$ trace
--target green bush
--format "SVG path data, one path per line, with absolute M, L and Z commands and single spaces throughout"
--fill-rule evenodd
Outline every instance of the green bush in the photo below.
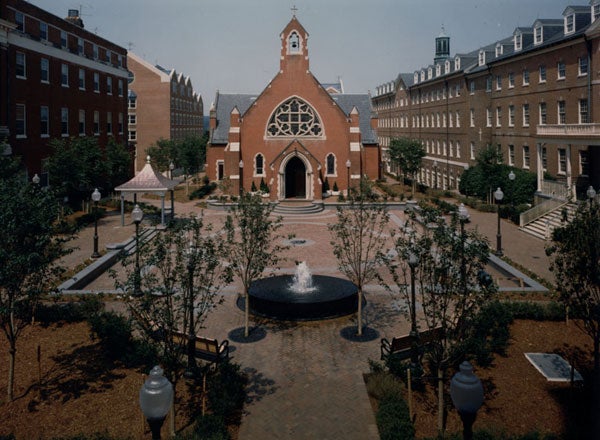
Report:
M 199 188 L 195 190 L 189 195 L 189 199 L 191 200 L 195 199 L 199 199 L 209 195 L 217 188 L 217 184 L 216 182 L 212 182 L 210 183 L 206 183 L 202 186 Z
M 257 192 L 257 187 L 254 181 L 252 181 L 251 190 L 251 192 Z
M 401 439 L 406 440 L 414 439 L 415 433 L 414 427 L 410 419 L 408 407 L 405 401 L 398 396 L 385 396 L 379 403 L 376 419 L 381 440 L 397 440 Z
M 378 400 L 382 399 L 389 396 L 401 397 L 404 388 L 401 382 L 396 379 L 392 374 L 382 371 L 370 375 L 367 380 L 367 388 L 368 394 Z
M 260 185 L 259 187 L 260 191 L 266 194 L 268 194 L 270 191 L 268 186 L 264 180 L 265 179 L 261 178 Z
M 566 315 L 566 311 L 564 305 L 554 301 L 542 303 L 542 302 L 537 303 L 526 301 L 514 301 L 510 302 L 506 302 L 507 306 L 515 319 L 528 319 L 540 321 L 561 321 L 565 319 Z
M 175 437 L 176 440 L 229 440 L 231 437 L 228 431 L 225 423 L 222 418 L 211 414 L 205 414 L 204 416 L 200 416 L 195 420 L 192 432 L 180 434 Z
M 85 321 L 103 309 L 103 303 L 99 297 L 95 296 L 84 296 L 78 302 L 52 303 L 41 303 L 37 305 L 35 312 L 35 317 L 37 321 L 45 325 L 57 322 L 63 322 L 72 323 Z
M 208 376 L 208 381 L 207 386 L 208 390 L 207 395 L 210 409 L 215 416 L 221 417 L 226 421 L 238 411 L 242 409 L 246 396 L 246 392 L 245 388 L 247 381 L 246 376 L 241 373 L 239 365 L 228 361 L 219 364 L 216 373 Z

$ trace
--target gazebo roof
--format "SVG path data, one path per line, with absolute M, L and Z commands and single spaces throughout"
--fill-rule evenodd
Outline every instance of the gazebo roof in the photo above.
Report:
M 177 181 L 169 179 L 154 170 L 148 156 L 146 165 L 144 167 L 137 175 L 127 182 L 115 188 L 115 191 L 126 192 L 148 192 L 163 193 L 174 189 L 178 183 Z

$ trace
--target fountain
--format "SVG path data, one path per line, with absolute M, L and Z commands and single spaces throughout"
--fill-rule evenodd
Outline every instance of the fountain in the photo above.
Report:
M 356 312 L 358 299 L 356 286 L 350 281 L 335 277 L 320 275 L 312 275 L 308 266 L 304 261 L 297 265 L 295 275 L 281 275 L 260 279 L 251 284 L 249 291 L 250 303 L 250 312 L 256 315 L 275 319 L 299 321 L 325 319 L 348 315 Z

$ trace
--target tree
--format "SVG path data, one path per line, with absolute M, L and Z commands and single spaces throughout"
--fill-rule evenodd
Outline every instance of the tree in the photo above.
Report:
M 130 178 L 131 172 L 132 156 L 130 151 L 128 151 L 125 145 L 117 143 L 112 137 L 108 142 L 105 153 L 106 159 L 107 181 L 107 190 L 111 191 L 117 186 L 125 182 Z
M 3 171 L 0 176 L 0 236 L 0 314 L 0 324 L 9 344 L 9 373 L 7 389 L 8 400 L 13 400 L 13 390 L 17 344 L 21 332 L 32 320 L 33 309 L 39 298 L 50 290 L 62 270 L 55 262 L 68 252 L 62 245 L 68 237 L 59 237 L 55 228 L 59 207 L 52 191 L 44 190 L 37 185 L 25 181 L 22 174 L 18 172 L 18 164 L 9 158 L 0 157 L 0 167 Z
M 255 195 L 246 192 L 241 195 L 237 204 L 232 207 L 227 217 L 225 225 L 227 251 L 230 267 L 234 274 L 239 277 L 243 287 L 243 296 L 245 300 L 245 337 L 249 336 L 249 318 L 250 300 L 248 292 L 252 283 L 262 277 L 265 270 L 270 267 L 275 268 L 282 259 L 281 253 L 289 247 L 279 244 L 283 237 L 276 232 L 282 227 L 282 217 L 271 217 L 274 205 L 267 203 L 262 203 L 261 195 Z
M 412 180 L 412 195 L 414 196 L 416 189 L 416 176 L 421 167 L 422 159 L 426 154 L 424 146 L 419 140 L 407 138 L 393 138 L 390 143 L 389 150 L 388 149 L 390 160 L 394 163 L 399 166 L 403 173 Z
M 329 229 L 332 235 L 333 252 L 338 262 L 338 267 L 358 289 L 357 326 L 357 334 L 362 336 L 362 313 L 363 289 L 366 284 L 376 279 L 380 279 L 378 269 L 383 263 L 385 256 L 383 252 L 387 239 L 385 232 L 389 219 L 386 205 L 373 193 L 369 182 L 365 179 L 361 179 L 360 192 L 351 191 L 346 206 L 337 206 L 337 222 L 329 225 Z
M 192 216 L 175 224 L 173 228 L 164 231 L 153 240 L 139 249 L 142 274 L 140 286 L 141 295 L 129 295 L 127 304 L 146 341 L 155 347 L 162 365 L 172 381 L 176 383 L 185 365 L 184 356 L 195 337 L 209 313 L 224 300 L 218 293 L 231 279 L 230 272 L 223 263 L 224 246 L 219 237 L 213 234 L 212 225 L 205 223 L 202 213 L 197 217 Z M 133 257 L 127 255 L 122 262 L 125 269 L 125 280 L 116 279 L 116 287 L 133 293 L 137 275 Z M 176 333 L 186 334 L 188 339 L 168 337 Z M 193 370 L 193 365 L 187 364 Z
M 572 221 L 554 230 L 552 236 L 552 243 L 547 249 L 547 253 L 552 259 L 550 269 L 554 272 L 560 301 L 568 307 L 569 313 L 578 318 L 575 322 L 587 333 L 593 342 L 594 367 L 593 372 L 593 397 L 592 412 L 594 439 L 600 435 L 600 422 L 597 416 L 600 410 L 600 215 L 598 203 L 594 200 L 589 203 L 580 205 Z
M 169 170 L 169 166 L 171 162 L 175 163 L 177 159 L 177 146 L 175 141 L 168 139 L 164 139 L 160 138 L 155 144 L 150 146 L 147 150 L 147 153 L 156 169 L 162 172 Z
M 444 385 L 447 366 L 459 363 L 457 349 L 469 334 L 471 318 L 475 316 L 482 306 L 487 303 L 495 291 L 495 287 L 484 271 L 489 256 L 488 241 L 475 231 L 466 231 L 455 216 L 448 224 L 437 209 L 423 206 L 420 213 L 421 223 L 428 226 L 417 229 L 416 217 L 411 213 L 412 224 L 394 232 L 394 253 L 397 257 L 387 263 L 396 285 L 407 306 L 404 312 L 407 316 L 412 300 L 408 287 L 411 281 L 408 262 L 411 254 L 417 257 L 418 262 L 415 267 L 416 301 L 421 304 L 423 316 L 420 322 L 428 330 L 439 329 L 440 338 L 429 353 L 430 367 L 438 378 L 439 422 L 439 430 L 443 430 Z

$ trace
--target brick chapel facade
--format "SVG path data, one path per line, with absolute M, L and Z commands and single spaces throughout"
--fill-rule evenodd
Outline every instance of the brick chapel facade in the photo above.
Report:
M 295 199 L 318 200 L 323 198 L 323 183 L 327 181 L 331 190 L 335 184 L 343 192 L 350 186 L 357 186 L 361 175 L 373 180 L 381 176 L 381 154 L 375 131 L 376 123 L 369 94 L 330 94 L 309 70 L 308 34 L 294 15 L 281 34 L 280 70 L 259 95 L 225 94 L 217 93 L 216 99 L 210 110 L 210 138 L 207 147 L 207 175 L 212 180 L 230 180 L 229 193 L 234 194 L 260 187 L 262 180 L 269 188 L 269 199 L 274 200 Z

